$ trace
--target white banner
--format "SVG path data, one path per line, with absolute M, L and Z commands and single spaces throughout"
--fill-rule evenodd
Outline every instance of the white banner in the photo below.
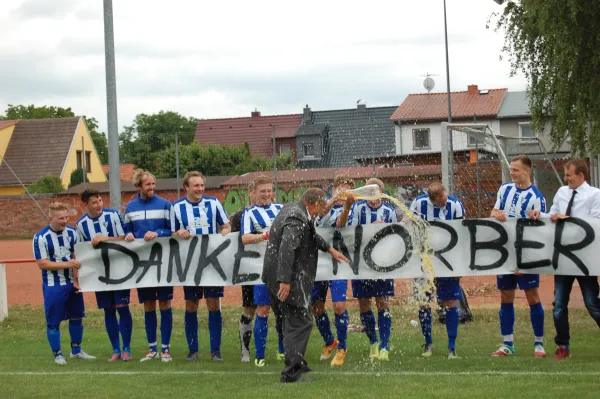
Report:
M 600 220 L 570 218 L 553 225 L 549 220 L 537 221 L 526 219 L 513 220 L 503 223 L 489 219 L 472 219 L 430 223 L 430 245 L 435 252 L 432 258 L 436 276 L 441 277 L 509 274 L 517 270 L 524 273 L 579 275 L 600 275 L 599 255 L 600 248 L 594 237 L 600 233 Z M 220 286 L 258 283 L 260 279 L 266 243 L 242 246 L 237 232 L 225 236 L 217 235 L 195 236 L 188 240 L 176 238 L 161 238 L 148 242 L 137 240 L 131 243 L 120 241 L 105 241 L 94 247 L 89 243 L 79 243 L 76 247 L 76 254 L 82 265 L 79 278 L 82 291 L 101 291 L 141 287 L 194 285 L 209 286 Z M 334 262 L 328 253 L 320 252 L 317 280 L 352 279 L 384 279 L 413 278 L 422 276 L 419 256 L 413 245 L 409 232 L 403 224 L 373 224 L 339 229 L 317 229 L 318 233 L 352 260 L 350 264 Z

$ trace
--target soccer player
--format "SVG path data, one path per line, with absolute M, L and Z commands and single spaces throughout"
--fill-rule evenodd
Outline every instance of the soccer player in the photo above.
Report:
M 230 232 L 229 220 L 220 202 L 215 198 L 204 195 L 205 187 L 205 179 L 201 172 L 191 171 L 184 174 L 183 185 L 187 196 L 172 203 L 171 216 L 171 222 L 173 235 L 185 239 L 189 239 L 195 235 L 218 234 L 218 226 L 222 226 L 221 234 L 225 235 Z M 210 359 L 217 361 L 222 360 L 220 348 L 222 335 L 222 316 L 220 308 L 220 299 L 224 294 L 224 287 L 184 286 L 184 297 L 186 302 L 185 323 L 185 332 L 189 349 L 187 360 L 199 360 L 198 327 L 198 318 L 197 313 L 200 299 L 205 298 L 208 311 L 208 324 L 210 340 Z
M 96 358 L 82 351 L 81 345 L 83 334 L 83 326 L 82 319 L 85 315 L 83 295 L 77 292 L 76 272 L 81 266 L 80 262 L 75 259 L 74 250 L 78 237 L 76 229 L 68 225 L 69 211 L 69 205 L 57 202 L 53 202 L 49 208 L 49 218 L 50 224 L 34 235 L 33 240 L 33 250 L 37 265 L 42 270 L 44 307 L 47 329 L 47 337 L 57 365 L 66 365 L 67 363 L 61 351 L 60 334 L 60 323 L 64 320 L 69 320 L 69 331 L 71 339 L 71 360 L 76 358 L 90 360 Z
M 347 280 L 315 281 L 312 293 L 312 308 L 316 324 L 324 342 L 320 359 L 324 360 L 329 359 L 333 350 L 337 349 L 336 353 L 330 364 L 334 366 L 343 366 L 347 351 L 347 337 L 349 318 L 346 306 Z M 333 190 L 333 197 L 328 203 L 325 216 L 318 218 L 314 224 L 318 227 L 336 227 L 338 218 L 344 207 L 344 201 L 339 198 L 339 192 L 350 190 L 354 188 L 354 182 L 347 174 L 339 174 L 334 177 Z M 325 308 L 325 303 L 328 289 L 330 290 L 335 316 L 335 323 L 338 339 L 333 335 L 329 318 Z
M 108 362 L 114 362 L 120 359 L 127 361 L 132 360 L 131 350 L 132 324 L 132 316 L 129 308 L 130 296 L 130 289 L 95 292 L 98 308 L 104 310 L 105 326 L 114 351 Z M 77 230 L 81 241 L 91 242 L 94 247 L 103 241 L 124 240 L 125 236 L 123 222 L 117 210 L 103 208 L 103 201 L 99 192 L 94 189 L 86 189 L 81 195 L 81 200 L 87 208 L 87 212 L 77 223 Z M 123 352 L 121 352 L 120 339 L 120 334 L 123 341 Z M 120 321 L 117 320 L 117 312 L 119 313 Z
M 127 204 L 124 217 L 126 235 L 125 240 L 143 239 L 147 241 L 151 241 L 158 237 L 164 237 L 171 236 L 170 212 L 171 206 L 168 200 L 157 196 L 155 192 L 155 177 L 148 171 L 138 169 L 131 180 L 138 191 L 138 196 Z M 170 351 L 170 342 L 173 319 L 171 305 L 173 297 L 173 286 L 168 287 L 153 287 L 137 288 L 139 302 L 144 304 L 144 313 L 145 327 L 149 350 L 140 361 L 143 362 L 158 358 L 157 341 L 156 331 L 157 327 L 156 303 L 158 299 L 161 316 L 161 323 L 160 327 L 162 345 L 160 357 L 162 362 L 170 362 L 172 359 Z
M 389 341 L 391 333 L 392 317 L 389 307 L 388 298 L 394 296 L 394 279 L 384 280 L 352 280 L 353 296 L 358 299 L 360 311 L 360 318 L 370 342 L 370 358 L 389 361 Z M 348 201 L 338 219 L 338 226 L 344 226 L 347 220 L 349 225 L 362 225 L 376 223 L 398 223 L 397 214 L 394 207 L 380 199 L 368 201 L 364 200 L 356 202 L 350 208 L 346 205 L 354 200 L 350 195 Z M 379 343 L 376 331 L 376 320 L 371 308 L 371 300 L 374 296 L 378 312 L 378 323 L 381 343 Z M 383 193 L 384 185 L 380 179 L 372 178 L 367 180 L 367 184 L 377 184 Z
M 259 243 L 267 240 L 269 235 L 269 229 L 272 223 L 282 206 L 281 204 L 273 203 L 273 184 L 270 178 L 264 176 L 260 176 L 254 179 L 255 195 L 255 200 L 256 204 L 251 207 L 246 209 L 243 214 L 241 230 L 243 244 Z M 255 366 L 260 367 L 265 366 L 265 354 L 268 331 L 268 321 L 269 311 L 272 304 L 267 288 L 265 284 L 258 284 L 254 286 L 254 304 L 257 306 L 254 330 L 254 338 L 256 351 L 255 358 Z M 282 361 L 285 357 L 284 353 L 281 320 L 277 320 L 276 327 L 278 334 L 279 341 L 277 358 Z
M 491 355 L 497 357 L 514 355 L 515 351 L 513 335 L 514 329 L 515 314 L 514 305 L 515 291 L 518 285 L 520 290 L 524 290 L 530 309 L 530 317 L 534 334 L 534 357 L 546 357 L 543 341 L 544 329 L 544 310 L 539 297 L 538 290 L 540 278 L 538 274 L 522 274 L 516 271 L 514 274 L 502 275 L 497 275 L 497 285 L 501 293 L 501 305 L 499 313 L 500 327 L 504 343 Z M 546 202 L 541 192 L 531 181 L 532 160 L 524 155 L 520 155 L 513 158 L 510 163 L 510 175 L 512 181 L 501 186 L 497 194 L 497 200 L 490 216 L 502 222 L 508 219 L 521 218 L 526 218 L 530 210 L 538 210 L 546 213 Z
M 411 203 L 410 210 L 425 221 L 463 219 L 465 215 L 464 207 L 458 199 L 448 195 L 447 190 L 440 182 L 433 182 L 429 186 L 426 194 L 419 196 Z M 437 297 L 441 300 L 446 312 L 446 328 L 448 336 L 448 359 L 458 359 L 456 352 L 456 340 L 458 332 L 459 316 L 456 302 L 462 298 L 462 292 L 459 278 L 435 278 Z M 422 331 L 426 341 L 422 357 L 430 357 L 433 351 L 432 328 L 432 312 L 430 306 L 420 308 L 419 315 Z

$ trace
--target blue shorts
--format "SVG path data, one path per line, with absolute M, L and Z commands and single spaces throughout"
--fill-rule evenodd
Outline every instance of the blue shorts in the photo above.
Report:
M 314 283 L 312 292 L 311 296 L 313 304 L 316 301 L 326 302 L 327 290 L 330 289 L 332 302 L 346 302 L 347 284 L 347 280 L 333 280 L 331 281 L 319 281 Z
M 100 291 L 95 293 L 96 297 L 97 304 L 99 309 L 107 309 L 115 307 L 117 305 L 128 305 L 130 302 L 130 292 L 129 288 L 124 290 L 110 291 Z
M 77 294 L 73 284 L 69 284 L 62 286 L 43 286 L 43 293 L 46 324 L 50 326 L 58 327 L 63 320 L 74 319 L 79 319 L 85 317 L 85 311 L 83 294 Z
M 258 285 L 254 285 L 254 304 L 258 306 L 265 305 L 272 305 L 272 303 L 266 284 L 256 284 Z
M 394 297 L 394 279 L 387 279 L 385 280 L 353 280 L 352 283 L 353 295 L 355 298 L 359 298 L 363 299 L 377 297 Z
M 199 300 L 203 298 L 222 298 L 224 295 L 224 287 L 213 287 L 191 286 L 184 286 L 184 300 Z
M 146 301 L 157 301 L 155 300 L 164 301 L 173 300 L 174 288 L 171 286 L 167 287 L 155 287 L 137 288 L 138 296 L 140 305 L 141 304 Z
M 507 290 L 515 290 L 517 287 L 517 283 L 520 290 L 524 290 L 534 288 L 538 288 L 540 283 L 540 274 L 527 274 L 521 275 L 509 274 L 504 275 L 497 275 L 497 286 L 500 291 Z
M 455 278 L 449 277 L 451 278 L 445 277 L 447 278 L 436 278 L 435 280 L 437 296 L 438 299 L 451 301 L 452 300 L 458 300 L 462 299 L 462 292 L 460 284 L 460 280 Z

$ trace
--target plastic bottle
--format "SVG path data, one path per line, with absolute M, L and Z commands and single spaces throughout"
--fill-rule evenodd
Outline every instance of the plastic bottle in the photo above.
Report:
M 347 193 L 352 193 L 356 199 L 365 199 L 367 200 L 380 198 L 382 194 L 380 189 L 377 184 L 364 185 L 365 186 L 354 189 L 341 192 L 340 195 L 343 199 L 345 198 Z

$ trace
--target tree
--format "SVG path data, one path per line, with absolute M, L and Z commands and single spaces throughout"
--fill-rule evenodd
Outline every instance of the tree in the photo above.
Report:
M 80 184 L 83 183 L 84 179 L 84 170 L 81 168 L 79 168 L 72 171 L 70 178 L 69 188 Z
M 560 145 L 567 137 L 571 138 L 572 151 L 579 156 L 587 154 L 589 149 L 594 154 L 600 154 L 600 2 L 589 0 L 498 0 L 495 2 L 504 3 L 504 9 L 496 21 L 495 29 L 505 31 L 505 42 L 502 52 L 507 55 L 510 61 L 512 75 L 519 71 L 523 72 L 528 81 L 533 126 L 536 131 L 542 131 L 547 121 L 552 118 L 551 138 L 555 146 Z
M 34 193 L 40 194 L 45 193 L 59 193 L 65 190 L 62 184 L 61 179 L 57 176 L 47 175 L 40 178 L 28 187 L 28 191 L 33 194 Z

